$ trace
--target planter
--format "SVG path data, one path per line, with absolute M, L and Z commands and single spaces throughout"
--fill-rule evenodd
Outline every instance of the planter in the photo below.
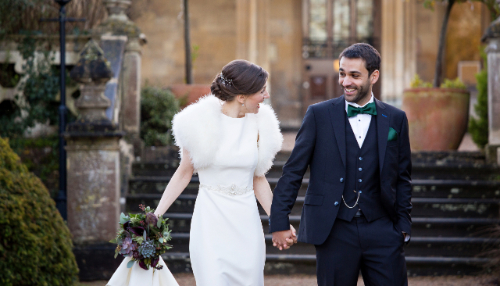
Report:
M 469 106 L 469 91 L 462 89 L 436 88 L 412 88 L 404 91 L 402 108 L 406 112 L 409 123 L 409 132 L 411 149 L 414 151 L 426 150 L 431 151 L 456 150 L 459 146 L 467 129 L 468 124 Z
M 203 96 L 211 93 L 210 85 L 204 84 L 174 84 L 170 86 L 170 89 L 177 99 L 181 99 L 179 98 L 187 97 L 187 103 L 180 108 L 183 108 L 192 103 L 196 102 L 199 98 Z

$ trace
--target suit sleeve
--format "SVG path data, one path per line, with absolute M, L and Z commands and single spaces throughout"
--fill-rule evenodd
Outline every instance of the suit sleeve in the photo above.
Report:
M 309 107 L 304 117 L 302 125 L 297 134 L 294 147 L 290 157 L 284 166 L 282 177 L 280 178 L 274 191 L 273 199 L 271 209 L 270 225 L 269 232 L 281 231 L 290 229 L 289 216 L 291 210 L 295 203 L 299 190 L 301 186 L 303 177 L 309 165 L 314 149 L 316 137 L 316 126 L 313 108 Z
M 411 152 L 409 138 L 408 121 L 405 113 L 404 116 L 400 134 L 401 139 L 399 144 L 399 159 L 397 187 L 396 193 L 397 215 L 398 217 L 397 228 L 411 235 L 411 215 L 410 215 L 412 207 L 411 200 L 412 191 L 411 180 L 411 171 L 412 167 L 411 158 Z

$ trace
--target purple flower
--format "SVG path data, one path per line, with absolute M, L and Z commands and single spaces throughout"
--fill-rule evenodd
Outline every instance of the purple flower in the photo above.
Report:
M 131 256 L 133 255 L 133 251 L 137 249 L 137 246 L 135 242 L 133 242 L 131 238 L 127 237 L 123 240 L 121 251 L 120 249 L 120 254 L 121 254 L 125 256 Z
M 159 256 L 158 256 L 154 258 L 152 258 L 151 262 L 151 266 L 155 268 L 156 268 L 157 265 L 159 261 Z
M 155 213 L 147 213 L 146 215 L 146 219 L 145 220 L 147 224 L 148 222 L 148 224 L 156 226 L 158 219 L 154 214 Z
M 143 236 L 143 234 L 145 230 L 143 227 L 131 227 L 130 226 L 129 231 L 137 236 Z
M 145 270 L 148 270 L 148 267 L 144 261 L 144 259 L 141 259 L 139 262 L 139 266 Z

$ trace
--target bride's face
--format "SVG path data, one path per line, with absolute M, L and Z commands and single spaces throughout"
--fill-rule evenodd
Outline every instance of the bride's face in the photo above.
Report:
M 265 84 L 264 87 L 258 92 L 254 94 L 250 95 L 247 96 L 245 101 L 246 113 L 253 113 L 257 114 L 259 110 L 260 106 L 260 102 L 261 103 L 266 99 L 270 97 Z

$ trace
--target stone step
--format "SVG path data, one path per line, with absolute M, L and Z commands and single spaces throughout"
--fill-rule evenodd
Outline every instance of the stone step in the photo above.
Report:
M 483 164 L 470 164 L 472 163 L 457 165 L 440 165 L 424 163 L 413 163 L 412 170 L 412 179 L 438 179 L 471 180 L 499 180 L 500 168 L 494 166 Z M 178 161 L 172 162 L 160 162 L 134 163 L 132 167 L 132 171 L 135 176 L 172 176 L 178 165 Z M 274 161 L 273 167 L 269 171 L 266 176 L 268 178 L 277 178 L 281 177 L 284 165 L 287 161 Z M 304 178 L 309 178 L 309 172 L 305 172 Z
M 412 195 L 414 198 L 418 197 L 451 198 L 493 198 L 500 199 L 500 181 L 474 180 L 420 180 L 416 179 L 412 181 L 413 190 Z M 129 194 L 162 194 L 171 177 L 167 176 L 137 176 L 129 180 Z M 186 194 L 196 194 L 198 189 L 199 180 L 197 176 L 193 176 L 191 182 L 183 193 Z M 309 183 L 309 178 L 304 178 L 299 192 L 299 196 L 304 196 Z M 273 190 L 279 178 L 267 178 Z
M 77 259 L 78 264 L 80 271 L 79 275 L 81 280 L 108 280 L 124 258 L 120 256 L 114 259 L 114 255 L 116 246 L 110 243 L 100 245 L 90 244 L 92 245 L 75 246 L 73 250 Z M 482 258 L 454 256 L 444 257 L 431 257 L 415 256 L 407 254 L 406 258 L 409 275 L 455 275 L 474 274 L 481 269 L 478 267 L 489 260 Z M 286 251 L 275 254 L 266 254 L 265 274 L 304 274 L 315 275 L 316 259 L 314 253 L 306 254 L 290 254 Z M 163 255 L 162 256 L 170 271 L 174 273 L 192 272 L 189 251 L 178 252 L 175 243 L 174 248 Z M 101 259 L 97 261 L 94 260 L 96 253 Z M 85 261 L 94 261 L 94 263 L 88 263 Z
M 419 237 L 471 237 L 476 236 L 487 227 L 500 223 L 500 219 L 496 218 L 439 218 L 417 217 L 412 217 L 412 236 Z M 176 233 L 189 233 L 192 214 L 190 213 L 171 213 L 167 212 L 164 216 L 169 218 L 169 227 Z M 294 215 L 290 217 L 290 222 L 297 230 L 300 222 L 300 216 Z M 268 233 L 268 217 L 262 214 L 261 217 L 264 233 Z
M 405 252 L 407 256 L 424 257 L 475 257 L 484 250 L 485 244 L 499 243 L 500 240 L 481 237 L 412 237 L 411 243 L 405 247 Z M 266 243 L 266 250 L 267 254 L 315 254 L 315 249 L 314 245 L 302 243 L 297 244 L 285 251 L 281 251 L 272 245 L 272 235 L 266 233 L 265 237 Z M 189 252 L 189 233 L 172 233 L 172 239 L 169 243 L 174 246 L 170 252 L 178 253 Z
M 467 257 L 430 257 L 406 256 L 408 275 L 412 276 L 419 275 L 460 275 L 473 274 L 480 270 L 480 266 L 488 261 L 488 259 Z M 313 254 L 266 254 L 265 274 L 302 274 L 315 275 L 316 269 L 316 256 Z M 170 271 L 174 273 L 183 272 L 192 272 L 188 251 L 183 253 L 169 253 L 162 256 Z
M 414 197 L 412 200 L 413 207 L 412 212 L 412 217 L 444 217 L 467 218 L 498 218 L 500 211 L 500 199 L 494 199 L 458 198 L 424 198 Z M 153 207 L 157 206 L 161 198 L 162 194 L 132 194 L 126 196 L 126 212 L 137 212 L 139 204 Z M 181 194 L 168 210 L 172 213 L 193 213 L 195 202 L 197 194 Z M 293 209 L 290 215 L 300 215 L 301 213 L 305 197 L 299 196 Z M 265 214 L 263 210 L 259 204 L 259 210 L 261 214 Z

